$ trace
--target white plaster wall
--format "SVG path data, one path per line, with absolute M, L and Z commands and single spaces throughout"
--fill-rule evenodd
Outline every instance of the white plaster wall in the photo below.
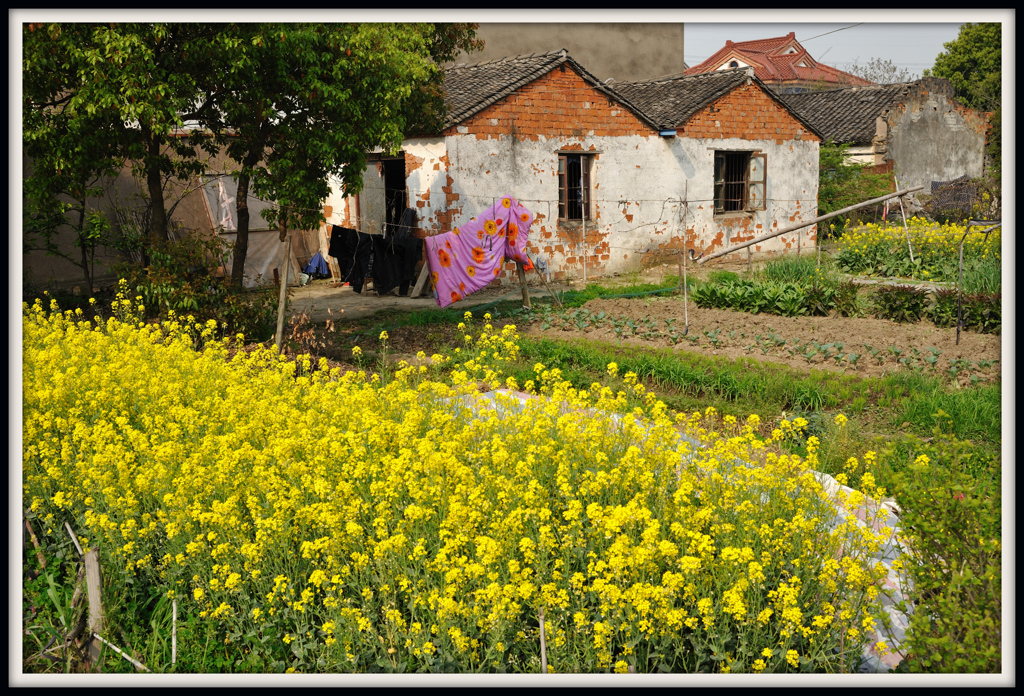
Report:
M 539 139 L 535 141 L 502 138 L 478 139 L 472 135 L 454 135 L 438 141 L 406 141 L 405 151 L 424 158 L 424 164 L 408 177 L 410 200 L 430 199 L 419 209 L 421 226 L 428 231 L 436 214 L 447 209 L 441 186 L 445 185 L 444 166 L 435 172 L 432 165 L 447 153 L 453 192 L 459 195 L 460 214 L 451 221 L 453 226 L 482 212 L 503 195 L 513 195 L 536 214 L 544 216 L 531 228 L 531 240 L 550 261 L 552 271 L 566 271 L 569 276 L 582 276 L 582 265 L 566 261 L 579 255 L 580 235 L 557 227 L 557 150 L 579 147 L 599 153 L 592 170 L 592 220 L 588 221 L 588 238 L 601 238 L 608 246 L 608 260 L 599 260 L 605 274 L 638 269 L 642 251 L 680 242 L 684 229 L 692 230 L 698 247 L 709 247 L 722 232 L 719 243 L 728 246 L 742 228 L 746 237 L 793 224 L 791 218 L 803 220 L 815 217 L 818 180 L 818 143 L 811 141 L 790 141 L 778 146 L 774 141 L 718 140 L 632 136 Z M 767 154 L 767 208 L 726 225 L 712 213 L 714 150 L 761 150 Z M 789 241 L 796 248 L 796 233 L 765 242 L 761 252 L 781 251 Z M 563 253 L 543 251 L 561 244 Z M 802 231 L 802 242 L 807 243 L 809 229 Z
M 596 238 L 598 259 L 588 259 L 588 275 L 628 272 L 640 268 L 644 252 L 655 252 L 662 246 L 678 247 L 687 229 L 691 246 L 709 250 L 713 244 L 729 246 L 735 237 L 763 234 L 817 216 L 818 144 L 812 141 L 788 141 L 779 146 L 773 141 L 645 137 L 641 136 L 517 139 L 507 137 L 479 139 L 469 133 L 444 137 L 411 139 L 402 143 L 405 154 L 423 161 L 406 176 L 410 205 L 416 209 L 418 226 L 429 235 L 460 225 L 487 209 L 498 198 L 511 194 L 539 217 L 531 229 L 530 241 L 549 262 L 551 272 L 564 271 L 568 277 L 582 277 L 582 236 L 577 229 L 560 228 L 557 222 L 558 206 L 557 151 L 577 148 L 598 154 L 591 173 L 592 219 L 587 221 L 588 256 L 593 255 Z M 761 150 L 767 154 L 766 210 L 747 214 L 732 214 L 727 222 L 712 212 L 714 150 Z M 796 249 L 798 232 L 770 240 L 754 249 L 762 253 L 783 252 L 788 242 Z M 345 198 L 335 191 L 325 204 L 333 206 L 337 225 L 345 209 Z M 446 194 L 449 178 L 457 200 L 449 205 Z M 809 245 L 810 227 L 799 233 L 801 245 Z M 441 225 L 446 215 L 452 216 L 447 227 Z

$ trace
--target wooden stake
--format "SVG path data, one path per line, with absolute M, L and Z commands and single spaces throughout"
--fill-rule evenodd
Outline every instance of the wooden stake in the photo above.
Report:
M 287 289 L 290 260 L 290 240 L 285 233 L 284 244 L 284 251 L 282 263 L 283 271 L 280 286 L 279 304 L 275 342 L 279 354 L 282 348 L 285 307 L 287 300 Z
M 65 527 L 80 557 L 84 555 L 81 547 L 74 532 L 73 531 L 68 522 L 65 522 Z
M 534 261 L 533 266 L 534 270 L 541 279 L 544 284 L 545 288 L 552 296 L 554 298 L 560 309 L 563 308 L 562 302 L 557 295 L 553 292 L 548 284 L 544 274 L 541 273 L 535 262 Z
M 417 280 L 409 296 L 414 298 L 420 296 L 423 290 L 430 273 L 428 261 L 424 260 L 423 265 Z
M 96 640 L 98 634 L 103 628 L 104 618 L 101 600 L 101 576 L 98 553 L 97 549 L 90 549 L 84 556 L 86 576 L 89 623 L 89 630 L 93 638 L 89 643 L 88 654 L 91 661 L 95 664 L 98 660 L 100 653 L 100 643 Z
M 546 642 L 545 639 L 545 622 L 544 609 L 541 607 L 539 616 L 540 634 L 541 662 L 542 670 L 542 674 L 547 674 Z
M 130 662 L 137 670 L 141 670 L 147 672 L 151 671 L 141 663 L 137 661 L 109 642 L 96 633 L 92 634 L 94 640 L 101 642 L 109 647 Z
M 526 274 L 522 263 L 517 260 L 516 265 L 519 280 L 521 285 L 523 302 L 523 308 L 531 309 L 531 305 L 526 282 Z
M 176 599 L 172 599 L 172 665 L 176 664 L 176 630 L 177 608 Z
M 38 540 L 28 519 L 25 519 L 25 527 L 27 531 L 35 549 L 37 559 L 42 569 L 46 569 L 46 564 L 45 557 L 41 551 Z

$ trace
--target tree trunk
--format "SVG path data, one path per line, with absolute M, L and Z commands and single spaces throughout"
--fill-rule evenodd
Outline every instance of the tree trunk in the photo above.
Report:
M 92 296 L 93 281 L 91 273 L 86 241 L 84 237 L 86 216 L 85 209 L 86 204 L 85 200 L 80 200 L 81 207 L 79 212 L 80 216 L 77 231 L 81 248 L 81 264 L 86 284 L 86 291 L 88 296 Z
M 236 196 L 236 207 L 238 219 L 236 241 L 233 253 L 233 260 L 231 274 L 231 282 L 238 287 L 242 287 L 244 271 L 244 265 L 247 254 L 250 219 L 247 199 L 251 177 L 248 173 L 258 160 L 258 153 L 250 153 L 242 163 L 243 167 L 239 175 Z
M 148 129 L 144 129 L 148 144 L 148 151 L 146 161 L 146 172 L 148 192 L 151 203 L 150 240 L 150 246 L 157 246 L 164 245 L 168 240 L 167 222 L 160 166 L 160 139 Z

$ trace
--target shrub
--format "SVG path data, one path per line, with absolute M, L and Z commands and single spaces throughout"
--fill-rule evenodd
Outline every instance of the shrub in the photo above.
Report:
M 836 300 L 837 290 L 829 286 L 813 284 L 805 290 L 803 305 L 807 313 L 813 316 L 828 316 L 836 304 Z
M 934 303 L 930 308 L 928 312 L 930 318 L 937 327 L 944 328 L 955 327 L 957 319 L 959 292 L 954 289 L 939 289 L 934 292 Z
M 280 291 L 273 286 L 249 290 L 232 285 L 227 278 L 218 278 L 213 274 L 222 265 L 228 250 L 222 239 L 188 235 L 180 240 L 169 242 L 163 249 L 153 249 L 150 253 L 151 262 L 148 268 L 128 267 L 121 269 L 122 277 L 142 300 L 149 318 L 167 318 L 172 313 L 180 316 L 191 315 L 201 322 L 214 320 L 225 334 L 242 333 L 258 340 L 269 338 L 273 333 Z
M 859 286 L 855 283 L 851 281 L 845 281 L 838 286 L 835 298 L 835 310 L 840 316 L 847 317 L 852 317 L 859 316 L 861 312 L 861 308 L 858 299 Z
M 963 297 L 963 306 L 962 313 L 964 327 L 975 330 L 981 333 L 1001 333 L 1001 293 L 965 293 Z
M 928 292 L 922 288 L 906 285 L 886 285 L 879 288 L 876 292 L 874 299 L 876 315 L 884 319 L 888 319 L 901 323 L 920 321 L 928 306 Z

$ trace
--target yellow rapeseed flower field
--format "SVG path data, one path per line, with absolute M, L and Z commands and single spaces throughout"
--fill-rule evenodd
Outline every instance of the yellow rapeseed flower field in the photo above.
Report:
M 502 379 L 502 366 L 519 355 L 514 326 L 495 333 L 487 323 L 474 341 L 450 357 L 434 356 L 434 367 L 405 367 L 383 382 L 261 349 L 228 357 L 232 340 L 213 340 L 213 329 L 188 320 L 141 325 L 129 300 L 120 299 L 119 317 L 96 322 L 38 304 L 24 307 L 23 498 L 50 529 L 69 519 L 87 546 L 99 548 L 107 574 L 122 574 L 218 627 L 229 646 L 260 656 L 262 669 L 282 671 L 539 671 L 539 612 L 545 610 L 547 663 L 556 672 L 626 671 L 838 671 L 852 668 L 866 619 L 881 618 L 880 570 L 865 561 L 881 541 L 852 520 L 835 525 L 836 509 L 817 480 L 814 441 L 807 459 L 781 454 L 776 443 L 799 432 L 802 423 L 785 422 L 767 442 L 755 435 L 756 417 L 714 430 L 715 413 L 672 414 L 627 373 L 623 391 L 600 386 L 580 391 L 540 364 L 526 389 L 540 397 L 522 400 L 498 395 L 489 407 L 476 400 L 481 386 L 521 388 Z
M 841 270 L 851 273 L 911 276 L 918 279 L 951 281 L 956 279 L 956 270 L 959 259 L 960 242 L 968 228 L 954 223 L 938 224 L 922 218 L 909 218 L 907 227 L 891 223 L 879 224 L 871 223 L 845 231 L 837 241 L 838 251 L 835 258 Z M 964 240 L 964 259 L 987 259 L 997 263 L 1001 258 L 1001 228 L 986 235 L 978 233 L 984 228 L 974 227 Z M 915 263 L 911 263 L 907 239 L 913 251 Z

